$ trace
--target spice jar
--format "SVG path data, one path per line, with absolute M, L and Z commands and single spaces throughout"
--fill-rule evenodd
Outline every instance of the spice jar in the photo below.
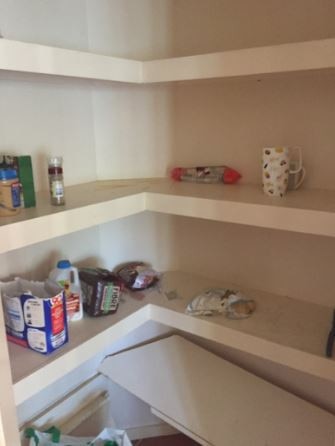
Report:
M 20 184 L 18 179 L 16 170 L 12 169 L 0 169 L 0 216 L 10 216 L 15 215 L 19 213 L 21 204 L 20 193 Z
M 53 156 L 48 159 L 48 168 L 49 184 L 51 204 L 54 205 L 64 205 L 65 203 L 64 187 L 63 176 L 63 170 L 62 165 L 63 161 L 62 157 L 58 156 Z

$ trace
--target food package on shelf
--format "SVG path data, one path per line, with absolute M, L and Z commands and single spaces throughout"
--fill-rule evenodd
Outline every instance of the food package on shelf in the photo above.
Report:
M 1 296 L 3 305 L 7 337 L 8 340 L 15 343 L 41 353 L 46 354 L 50 353 L 62 346 L 68 341 L 68 328 L 67 324 L 65 296 L 63 290 L 48 280 L 44 282 L 29 281 L 21 278 L 17 278 L 13 281 L 0 283 Z
M 223 313 L 230 319 L 243 319 L 252 315 L 256 308 L 256 304 L 254 300 L 246 298 L 241 292 L 223 288 L 211 288 L 201 293 L 194 298 L 192 300 L 187 306 L 186 313 L 195 316 L 210 316 Z
M 111 314 L 117 311 L 120 300 L 122 285 L 120 279 L 113 273 L 105 269 L 99 268 L 81 268 L 79 271 L 79 276 L 83 300 L 84 311 L 91 316 L 101 316 Z
M 118 268 L 116 273 L 126 288 L 133 291 L 137 291 L 144 290 L 156 284 L 159 280 L 160 274 L 157 272 L 147 264 L 143 262 L 130 262 L 125 264 Z

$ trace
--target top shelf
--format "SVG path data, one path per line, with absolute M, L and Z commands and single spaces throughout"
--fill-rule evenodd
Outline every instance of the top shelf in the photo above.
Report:
M 335 237 L 335 192 L 322 190 L 304 190 L 292 191 L 282 198 L 269 197 L 262 193 L 261 186 L 209 184 L 180 183 L 165 179 L 136 179 L 93 182 L 66 188 L 66 205 L 57 207 L 49 205 L 49 195 L 45 193 L 37 194 L 37 208 L 24 209 L 15 217 L 0 217 L 0 254 L 111 221 L 136 214 L 146 210 L 156 212 L 266 228 Z
M 142 84 L 216 78 L 233 77 L 334 69 L 335 65 L 335 39 L 326 39 L 237 50 L 233 50 L 216 53 L 141 62 L 141 61 L 118 58 L 90 53 L 4 39 L 0 39 L 0 70 L 49 75 Z

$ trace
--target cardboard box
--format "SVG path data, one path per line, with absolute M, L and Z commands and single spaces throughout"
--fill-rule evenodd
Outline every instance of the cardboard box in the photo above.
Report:
M 50 353 L 62 346 L 68 341 L 68 330 L 66 312 L 66 303 L 64 291 L 56 285 L 50 281 L 42 282 L 36 282 L 28 281 L 24 279 L 17 278 L 13 281 L 0 284 L 1 295 L 4 311 L 7 339 L 12 342 L 44 354 Z
M 21 195 L 22 207 L 28 208 L 36 206 L 36 198 L 34 184 L 31 156 L 28 155 L 22 156 L 0 155 L 0 168 L 12 168 L 17 171 L 19 180 L 22 186 L 22 191 Z

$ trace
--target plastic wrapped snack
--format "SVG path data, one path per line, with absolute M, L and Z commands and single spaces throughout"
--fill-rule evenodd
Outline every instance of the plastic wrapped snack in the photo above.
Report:
M 177 181 L 182 181 L 202 183 L 217 183 L 232 184 L 237 182 L 241 178 L 241 174 L 237 171 L 227 166 L 200 166 L 198 167 L 176 167 L 172 169 L 171 174 L 171 178 Z
M 131 262 L 122 266 L 116 273 L 126 288 L 135 291 L 144 290 L 152 286 L 158 282 L 160 274 L 157 272 L 148 265 L 142 262 Z
M 191 302 L 187 305 L 186 313 L 195 316 L 210 316 L 224 313 L 228 318 L 235 319 L 242 319 L 250 316 L 254 311 L 256 307 L 255 301 L 247 298 L 239 292 L 222 288 L 215 288 L 207 290 L 193 298 Z

